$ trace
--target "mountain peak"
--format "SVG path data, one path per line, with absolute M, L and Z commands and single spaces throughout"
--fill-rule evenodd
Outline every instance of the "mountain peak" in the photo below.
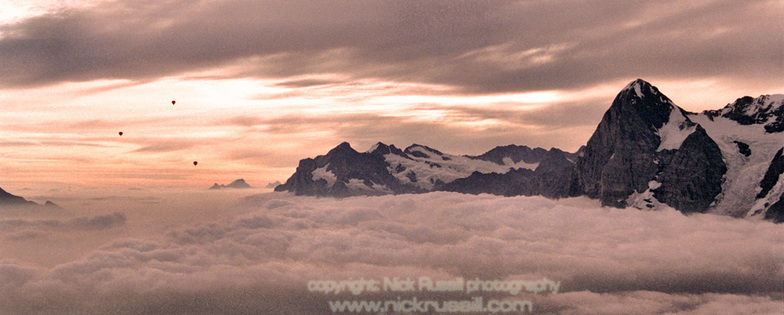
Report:
M 404 152 L 398 148 L 393 145 L 387 145 L 381 142 L 378 142 L 370 148 L 366 153 L 370 153 L 372 155 L 376 155 L 381 156 L 389 154 L 394 154 L 402 156 L 406 156 Z
M 360 153 L 358 152 L 352 148 L 350 144 L 347 142 L 343 142 L 337 146 L 329 151 L 327 154 L 329 156 L 336 154 L 344 154 L 348 153 L 352 154 L 356 154 Z
M 719 116 L 733 120 L 742 125 L 764 124 L 764 128 L 767 133 L 774 133 L 784 131 L 784 95 L 780 94 L 762 95 L 757 98 L 746 96 L 739 98 L 734 102 L 726 105 L 724 108 L 716 110 L 709 110 L 702 112 L 711 119 Z
M 335 149 L 339 149 L 344 150 L 349 149 L 353 150 L 353 149 L 349 143 L 344 141 L 345 142 L 340 143 Z
M 622 116 L 629 117 L 629 115 L 637 116 L 647 126 L 654 129 L 659 129 L 668 122 L 673 110 L 680 111 L 682 115 L 684 112 L 671 101 L 667 96 L 660 92 L 658 88 L 641 79 L 636 79 L 628 84 L 616 97 L 610 109 L 610 111 Z
M 648 89 L 653 86 L 648 82 L 642 79 L 639 78 L 635 80 L 626 85 L 622 91 L 635 91 L 635 93 L 638 97 L 642 97 L 643 96 L 643 92 L 641 92 L 645 89 Z
M 440 151 L 424 145 L 416 144 L 416 143 L 411 145 L 404 150 L 404 154 L 405 153 L 413 156 L 425 158 L 430 158 L 430 155 L 433 154 L 439 156 L 445 155 Z
M 657 87 L 646 81 L 638 78 L 625 86 L 619 94 L 620 95 L 625 95 L 628 97 L 634 97 L 640 99 L 651 98 L 660 100 L 659 102 L 672 104 L 671 100 L 661 93 Z

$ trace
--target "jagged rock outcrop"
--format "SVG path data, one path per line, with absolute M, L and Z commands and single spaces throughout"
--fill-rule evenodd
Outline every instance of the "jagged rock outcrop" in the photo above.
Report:
M 238 179 L 233 181 L 229 184 L 227 185 L 220 185 L 216 183 L 213 183 L 215 184 L 208 189 L 210 190 L 215 190 L 228 188 L 237 189 L 242 189 L 251 188 L 253 187 L 246 183 L 244 179 Z

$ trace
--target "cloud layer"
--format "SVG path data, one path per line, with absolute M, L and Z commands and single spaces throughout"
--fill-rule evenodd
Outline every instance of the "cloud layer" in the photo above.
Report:
M 196 222 L 109 240 L 86 256 L 51 267 L 39 267 L 14 258 L 0 262 L 0 313 L 71 313 L 162 314 L 166 313 L 223 314 L 271 313 L 284 314 L 316 314 L 329 312 L 328 301 L 333 299 L 378 300 L 415 297 L 442 300 L 470 299 L 472 295 L 459 292 L 447 294 L 386 292 L 332 295 L 307 291 L 307 281 L 423 277 L 436 279 L 537 280 L 546 277 L 563 283 L 558 294 L 485 295 L 516 300 L 531 300 L 536 313 L 583 314 L 629 313 L 709 314 L 718 310 L 740 312 L 776 312 L 784 302 L 780 288 L 784 269 L 780 225 L 709 215 L 684 216 L 672 209 L 658 212 L 601 208 L 588 199 L 549 200 L 537 197 L 472 196 L 448 193 L 350 198 L 340 200 L 299 197 L 276 193 L 251 196 L 238 207 L 194 210 L 201 218 Z M 123 228 L 131 229 L 174 213 L 161 210 L 172 207 L 161 204 L 159 211 L 128 210 Z M 117 226 L 103 224 L 118 214 L 87 220 L 68 220 L 82 234 L 86 223 L 111 229 Z M 229 215 L 218 221 L 205 214 L 222 212 Z M 15 231 L 2 229 L 4 237 Z M 2 242 L 22 242 L 6 237 Z
M 638 2 L 620 1 L 587 2 L 581 1 L 361 1 L 312 2 L 308 1 L 174 1 L 106 1 L 91 7 L 67 8 L 0 27 L 0 63 L 5 65 L 0 72 L 2 86 L 24 86 L 103 79 L 149 80 L 196 70 L 221 67 L 235 68 L 224 75 L 286 78 L 314 74 L 333 74 L 352 79 L 373 78 L 387 81 L 440 84 L 468 93 L 513 92 L 576 88 L 642 76 L 680 79 L 720 77 L 760 85 L 777 78 L 784 64 L 781 52 L 784 42 L 778 30 L 784 26 L 777 13 L 783 8 L 778 1 L 707 1 L 684 3 L 677 1 Z M 291 83 L 301 87 L 323 84 L 323 80 L 296 80 Z

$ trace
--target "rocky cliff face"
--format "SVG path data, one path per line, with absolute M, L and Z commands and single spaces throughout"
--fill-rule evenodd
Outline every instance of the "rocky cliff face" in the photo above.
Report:
M 576 153 L 513 145 L 497 147 L 479 156 L 463 156 L 448 154 L 426 146 L 414 144 L 402 150 L 392 145 L 379 143 L 361 154 L 344 142 L 325 155 L 302 160 L 293 176 L 275 191 L 289 191 L 302 195 L 337 196 L 418 193 L 441 190 L 476 194 L 485 193 L 509 196 L 516 195 L 541 195 L 554 198 L 583 195 L 598 199 L 606 206 L 654 209 L 667 205 L 686 213 L 708 212 L 739 217 L 765 218 L 779 222 L 784 220 L 784 159 L 782 155 L 784 140 L 780 133 L 784 128 L 784 95 L 764 95 L 757 98 L 743 97 L 719 110 L 700 113 L 689 113 L 676 105 L 655 87 L 639 79 L 628 84 L 615 98 L 585 146 Z
M 578 161 L 575 173 L 578 187 L 572 192 L 600 199 L 604 205 L 623 207 L 640 200 L 628 200 L 634 193 L 645 194 L 650 190 L 656 199 L 684 212 L 704 212 L 721 190 L 722 177 L 726 171 L 719 148 L 702 127 L 690 120 L 685 111 L 678 107 L 655 87 L 644 81 L 638 79 L 629 84 L 618 94 L 586 146 L 584 156 Z
M 539 148 L 533 149 L 522 147 L 515 151 L 509 150 L 510 146 L 505 147 L 497 147 L 477 158 L 491 156 L 490 160 L 502 161 L 494 156 L 502 152 L 507 155 L 502 159 L 513 159 L 508 156 L 518 156 L 520 161 L 527 162 L 537 166 L 532 169 L 522 168 L 512 169 L 504 173 L 487 173 L 475 172 L 465 178 L 457 179 L 440 187 L 439 190 L 476 194 L 485 193 L 508 196 L 524 195 L 528 196 L 535 195 L 540 195 L 553 198 L 565 197 L 569 195 L 570 180 L 574 167 L 574 162 L 577 158 L 576 154 L 568 153 L 555 148 L 548 150 Z
M 780 148 L 776 153 L 759 184 L 760 190 L 756 197 L 757 203 L 763 206 L 757 208 L 758 213 L 765 212 L 764 217 L 766 219 L 772 220 L 778 223 L 784 222 L 784 194 L 781 190 L 784 185 L 781 178 L 784 173 L 784 148 Z

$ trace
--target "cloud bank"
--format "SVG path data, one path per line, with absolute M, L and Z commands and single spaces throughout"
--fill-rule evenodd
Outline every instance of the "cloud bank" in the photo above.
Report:
M 777 13 L 782 9 L 781 2 L 720 0 L 685 3 L 677 1 L 638 2 L 530 1 L 338 1 L 320 2 L 300 1 L 170 1 L 104 1 L 92 6 L 74 6 L 0 26 L 0 84 L 7 86 L 37 86 L 60 82 L 106 79 L 127 79 L 139 82 L 209 68 L 226 68 L 223 77 L 291 78 L 290 85 L 307 86 L 366 78 L 397 82 L 424 83 L 448 86 L 461 93 L 487 93 L 571 89 L 643 76 L 681 79 L 723 77 L 738 83 L 763 84 L 778 77 L 784 63 L 781 51 L 784 41 L 779 31 L 784 25 Z M 335 74 L 338 79 L 300 79 L 298 75 Z
M 784 302 L 780 280 L 784 275 L 781 227 L 770 223 L 707 215 L 684 216 L 673 209 L 655 212 L 598 207 L 594 201 L 583 199 L 548 200 L 538 197 L 475 196 L 446 193 L 337 199 L 323 199 L 275 193 L 250 196 L 238 207 L 212 209 L 213 219 L 200 209 L 198 222 L 108 240 L 85 256 L 47 268 L 8 257 L 0 263 L 0 314 L 90 313 L 139 314 L 191 313 L 196 314 L 331 314 L 328 302 L 337 299 L 394 300 L 398 297 L 443 300 L 469 299 L 475 294 L 419 292 L 369 292 L 356 296 L 349 293 L 334 295 L 308 291 L 308 281 L 428 277 L 435 279 L 537 280 L 545 277 L 562 282 L 558 293 L 484 296 L 514 300 L 530 300 L 537 314 L 597 314 L 616 313 L 639 314 L 709 314 L 717 312 L 756 313 L 778 312 Z M 126 230 L 165 218 L 167 211 L 128 210 L 124 222 L 119 215 L 68 221 L 81 233 L 89 232 L 82 223 L 114 229 L 104 221 L 122 221 Z M 13 229 L 1 229 L 2 237 L 14 233 Z M 216 213 L 224 213 L 224 219 L 214 220 Z M 4 237 L 2 242 L 21 242 Z M 26 225 L 38 227 L 32 220 Z

